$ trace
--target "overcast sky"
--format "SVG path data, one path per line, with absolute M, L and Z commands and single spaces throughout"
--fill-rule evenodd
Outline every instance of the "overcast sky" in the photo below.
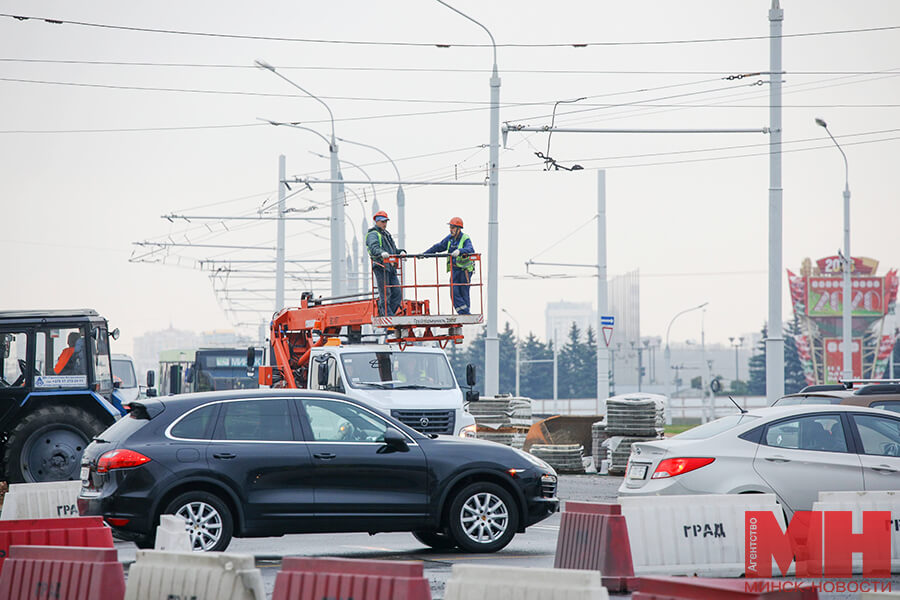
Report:
M 226 313 L 198 259 L 271 259 L 275 252 L 173 247 L 163 265 L 129 262 L 137 241 L 160 240 L 194 244 L 274 246 L 275 223 L 168 222 L 162 214 L 233 216 L 254 214 L 275 200 L 278 154 L 286 154 L 289 174 L 327 177 L 327 146 L 314 134 L 259 124 L 257 117 L 299 122 L 326 134 L 330 128 L 325 108 L 252 62 L 261 58 L 330 104 L 338 136 L 381 147 L 396 160 L 403 178 L 483 180 L 487 161 L 490 48 L 454 45 L 487 43 L 486 33 L 434 1 L 383 2 L 334 0 L 327 2 L 91 2 L 4 2 L 0 12 L 86 23 L 221 34 L 344 41 L 423 42 L 424 46 L 336 44 L 151 33 L 0 17 L 0 201 L 2 205 L 2 308 L 95 307 L 124 333 L 118 349 L 129 352 L 134 336 L 170 325 L 199 331 L 267 320 L 266 312 Z M 593 262 L 596 256 L 596 168 L 607 169 L 609 275 L 641 269 L 641 334 L 662 336 L 671 317 L 684 308 L 707 301 L 706 334 L 714 342 L 761 328 L 767 312 L 768 137 L 762 134 L 670 135 L 553 135 L 550 154 L 563 165 L 582 164 L 585 173 L 545 172 L 534 152 L 547 152 L 546 134 L 512 134 L 500 157 L 500 301 L 525 327 L 543 336 L 545 303 L 560 300 L 596 302 L 594 279 L 524 279 L 524 261 Z M 458 0 L 456 6 L 488 26 L 499 44 L 570 44 L 562 47 L 500 47 L 502 121 L 544 126 L 556 100 L 587 98 L 558 108 L 559 126 L 642 128 L 760 128 L 769 125 L 767 75 L 725 80 L 725 76 L 769 70 L 768 1 L 514 2 Z M 880 260 L 879 274 L 900 265 L 897 231 L 900 223 L 900 28 L 900 3 L 890 0 L 851 3 L 844 0 L 783 1 L 786 35 L 883 28 L 877 31 L 784 38 L 784 267 L 797 270 L 803 258 L 831 255 L 842 245 L 843 160 L 813 118 L 824 118 L 848 155 L 852 194 L 852 254 Z M 448 217 L 461 216 L 478 251 L 487 248 L 487 188 L 406 188 L 408 249 L 419 252 L 444 236 Z M 327 229 L 311 221 L 288 223 L 288 258 L 327 258 Z M 371 150 L 342 143 L 339 154 L 380 180 L 394 177 L 393 169 Z M 353 186 L 348 196 L 348 242 L 371 215 L 372 186 Z M 327 216 L 328 187 L 292 196 L 287 206 L 314 216 Z M 678 320 L 672 340 L 700 337 L 698 315 Z M 377 186 L 379 205 L 395 215 L 395 188 Z M 231 281 L 231 287 L 273 288 L 272 281 Z M 784 284 L 784 316 L 790 316 L 789 292 Z M 345 179 L 362 177 L 345 163 Z M 693 43 L 635 44 L 656 41 L 688 41 Z

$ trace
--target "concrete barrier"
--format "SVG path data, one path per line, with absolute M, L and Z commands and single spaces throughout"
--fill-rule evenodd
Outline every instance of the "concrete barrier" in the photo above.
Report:
M 0 520 L 62 518 L 79 516 L 77 508 L 77 500 L 81 487 L 81 481 L 61 481 L 54 482 L 10 484 L 0 512 Z
M 691 575 L 705 577 L 737 577 L 744 574 L 745 511 L 771 511 L 784 531 L 784 515 L 773 494 L 743 494 L 739 495 L 703 495 L 632 497 L 619 498 L 626 521 L 635 575 Z
M 282 570 L 277 574 L 272 600 L 431 600 L 429 582 L 424 578 L 422 562 L 323 558 L 291 557 L 283 559 Z
M 562 569 L 531 568 L 462 564 L 453 564 L 451 577 L 447 582 L 443 600 L 607 600 L 609 595 L 601 580 L 601 574 L 597 571 Z
M 629 581 L 634 575 L 632 557 L 625 518 L 621 515 L 621 506 L 617 504 L 574 502 L 569 501 L 565 503 L 561 519 L 554 562 L 554 568 L 600 571 L 603 584 L 608 590 L 618 592 L 628 590 Z
M 38 546 L 13 546 L 0 574 L 0 598 L 7 600 L 60 599 L 71 600 L 122 600 L 125 593 L 125 581 L 123 568 L 118 559 L 118 551 L 113 548 L 97 548 Z
M 14 545 L 30 545 L 109 548 L 114 548 L 111 530 L 103 521 L 101 516 L 54 519 L 16 520 L 0 521 L 0 565 L 7 558 L 10 547 Z
M 900 573 L 900 491 L 864 491 L 852 492 L 819 492 L 818 501 L 813 504 L 812 511 L 848 511 L 852 513 L 853 530 L 859 533 L 862 529 L 863 511 L 890 511 L 891 519 L 887 525 L 891 533 L 891 573 Z M 862 573 L 863 565 L 860 554 L 854 554 L 852 561 L 852 572 L 856 574 Z
M 160 523 L 157 528 L 154 548 L 155 550 L 175 552 L 192 552 L 193 549 L 189 533 L 188 534 L 186 521 L 180 517 L 173 515 L 160 515 Z
M 124 600 L 162 600 L 174 598 L 204 600 L 266 600 L 261 573 L 255 566 L 254 556 L 213 552 L 205 553 L 165 552 L 153 550 L 137 551 L 136 560 L 130 567 Z

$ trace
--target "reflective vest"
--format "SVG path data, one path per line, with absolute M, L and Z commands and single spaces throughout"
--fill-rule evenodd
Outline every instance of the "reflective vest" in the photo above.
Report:
M 467 256 L 460 255 L 455 259 L 457 268 L 458 268 L 470 271 L 474 271 L 474 261 Z M 463 247 L 466 241 L 470 239 L 466 234 L 462 233 L 459 238 L 457 245 L 457 249 Z M 447 272 L 451 271 L 453 257 L 447 257 Z M 448 254 L 452 253 L 451 244 L 454 242 L 452 237 L 448 240 L 447 249 Z

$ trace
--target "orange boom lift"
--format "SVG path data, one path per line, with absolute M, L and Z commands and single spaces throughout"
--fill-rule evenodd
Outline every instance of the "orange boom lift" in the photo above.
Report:
M 441 283 L 440 267 L 450 254 L 394 255 L 384 260 L 397 268 L 403 302 L 395 315 L 378 315 L 377 294 L 373 278 L 370 291 L 363 294 L 328 298 L 314 298 L 311 292 L 303 292 L 299 307 L 286 308 L 274 315 L 271 327 L 272 365 L 258 368 L 260 385 L 293 388 L 305 388 L 312 348 L 344 342 L 350 344 L 362 344 L 364 326 L 370 325 L 374 336 L 385 335 L 385 343 L 398 344 L 400 351 L 417 342 L 438 342 L 442 348 L 451 342 L 458 344 L 463 340 L 462 325 L 483 323 L 483 315 L 481 309 L 477 314 L 459 315 L 452 313 L 453 282 Z M 472 254 L 468 257 L 475 262 L 477 275 L 469 285 L 481 294 L 481 254 Z M 434 281 L 428 275 L 427 282 L 420 281 L 418 261 L 434 262 Z M 451 308 L 446 314 L 441 311 L 441 296 L 448 291 L 450 295 L 443 305 Z

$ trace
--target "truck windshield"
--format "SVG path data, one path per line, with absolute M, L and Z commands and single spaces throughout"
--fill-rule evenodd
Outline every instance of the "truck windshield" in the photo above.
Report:
M 433 389 L 437 390 L 454 389 L 456 385 L 446 357 L 442 354 L 404 351 L 402 352 L 366 352 L 341 354 L 341 358 L 349 385 L 354 388 L 411 389 Z

